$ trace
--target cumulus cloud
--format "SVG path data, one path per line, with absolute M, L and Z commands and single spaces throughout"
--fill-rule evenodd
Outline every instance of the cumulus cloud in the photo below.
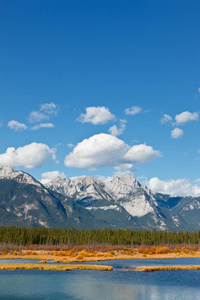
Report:
M 110 109 L 103 106 L 104 107 L 97 106 L 99 107 L 87 107 L 86 110 L 85 108 L 86 112 L 84 115 L 83 112 L 77 120 L 83 123 L 91 123 L 94 125 L 95 125 L 105 124 L 110 121 L 115 120 L 115 115 L 110 112 L 109 110 Z
M 170 115 L 166 114 L 164 114 L 160 121 L 162 123 L 160 124 L 165 124 L 171 122 L 172 121 L 172 117 Z
M 67 146 L 69 148 L 74 148 L 76 146 L 74 144 L 70 143 L 68 143 Z
M 27 129 L 28 127 L 24 124 L 14 120 L 13 120 L 9 121 L 9 122 L 7 126 L 11 129 L 15 130 L 16 131 L 22 131 Z
M 40 122 L 46 120 L 50 119 L 49 118 L 49 116 L 44 114 L 45 113 L 43 113 L 39 111 L 34 111 L 30 113 L 29 118 L 29 122 L 31 123 L 35 123 Z
M 38 143 L 34 142 L 23 147 L 20 147 L 16 149 L 12 147 L 7 148 L 6 152 L 2 154 L 0 154 L 0 164 L 5 165 L 7 165 L 13 167 L 24 167 L 28 169 L 32 169 L 40 167 L 45 163 L 50 160 L 55 159 L 55 151 L 54 149 L 50 149 L 46 144 Z
M 126 127 L 125 123 L 124 125 L 124 120 L 121 120 L 121 124 L 119 128 L 115 125 L 113 125 L 113 126 L 109 128 L 108 132 L 112 133 L 111 134 L 111 135 L 116 136 L 122 135 Z
M 137 106 L 133 106 L 130 108 L 125 109 L 125 114 L 128 115 L 135 115 L 142 112 L 142 108 Z
M 59 110 L 58 106 L 56 104 L 52 103 L 44 103 L 46 104 L 42 104 L 40 107 L 40 111 L 41 111 L 48 115 L 57 115 Z
M 173 139 L 177 139 L 182 137 L 184 133 L 182 129 L 178 128 L 176 128 L 171 131 L 171 136 Z
M 100 175 L 96 175 L 95 178 L 101 181 L 107 182 L 111 181 L 114 177 L 115 176 L 108 176 Z
M 45 120 L 49 120 L 51 118 L 49 117 L 56 116 L 58 113 L 59 109 L 57 105 L 53 103 L 46 103 L 41 105 L 38 111 L 32 111 L 29 116 L 29 122 L 32 123 L 37 123 Z
M 198 181 L 199 180 L 194 181 L 198 183 L 191 182 L 189 179 L 184 178 L 182 179 L 163 181 L 158 178 L 159 177 L 154 177 L 149 181 L 148 185 L 150 189 L 151 189 L 155 192 L 159 192 L 164 194 L 168 194 L 178 196 L 193 196 L 195 197 L 200 196 L 200 185 Z
M 65 157 L 65 163 L 66 167 L 97 169 L 101 167 L 105 167 L 110 166 L 117 168 L 126 169 L 131 169 L 134 163 L 141 163 L 148 162 L 156 158 L 161 156 L 161 153 L 150 146 L 144 144 L 132 146 L 132 147 L 127 144 L 123 141 L 114 136 L 107 134 L 102 133 L 93 136 L 88 139 L 85 139 L 77 145 L 70 154 Z
M 41 123 L 36 125 L 32 127 L 31 126 L 31 130 L 37 130 L 41 128 L 53 128 L 54 126 L 54 124 L 50 123 Z
M 46 172 L 41 174 L 42 179 L 39 181 L 43 184 L 45 184 L 49 182 L 58 177 L 63 178 L 61 179 L 66 178 L 66 174 L 65 176 L 64 172 L 61 172 L 57 170 L 56 171 L 52 171 Z
M 132 146 L 125 155 L 124 158 L 129 161 L 135 163 L 143 163 L 152 161 L 153 159 L 157 157 L 161 157 L 161 155 L 159 151 L 153 149 L 153 147 L 149 146 L 148 146 L 145 144 L 141 144 L 133 146 Z
M 188 111 L 184 111 L 186 112 L 182 112 L 182 113 L 175 116 L 176 124 L 179 125 L 183 125 L 188 122 L 193 121 L 198 121 L 199 119 L 199 113 L 197 112 L 192 113 Z

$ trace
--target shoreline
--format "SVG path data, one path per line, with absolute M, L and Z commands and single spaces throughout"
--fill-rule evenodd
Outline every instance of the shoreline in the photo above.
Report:
M 188 265 L 184 266 L 141 266 L 136 268 L 136 271 L 150 272 L 159 271 L 170 271 L 187 270 L 200 270 L 200 265 Z
M 0 270 L 11 270 L 9 271 L 20 269 L 31 270 L 35 269 L 35 270 L 54 271 L 64 271 L 81 270 L 88 270 L 107 271 L 112 271 L 114 267 L 110 266 L 100 265 L 85 265 L 81 264 L 73 265 L 63 265 L 37 264 L 0 264 Z
M 109 256 L 109 253 L 102 253 L 101 256 L 92 256 L 78 257 L 66 256 L 55 256 L 51 254 L 47 253 L 37 253 L 34 255 L 29 255 L 25 254 L 21 255 L 7 254 L 0 255 L 0 264 L 2 259 L 32 259 L 45 260 L 52 261 L 56 263 L 72 263 L 77 262 L 81 263 L 84 262 L 95 262 L 104 261 L 132 259 L 132 260 L 137 259 L 170 259 L 191 258 L 200 258 L 200 252 L 196 252 L 193 254 L 181 254 L 177 253 L 159 254 L 148 255 L 138 254 L 131 255 L 118 253 L 112 256 Z
M 7 270 L 11 271 L 18 270 L 33 270 L 54 271 L 63 271 L 84 270 L 105 271 L 113 271 L 113 267 L 112 266 L 100 265 L 95 265 L 77 264 L 73 265 L 73 264 L 64 265 L 60 264 L 53 264 L 55 265 L 50 264 L 46 264 L 46 262 L 42 262 L 39 264 L 0 264 L 0 270 Z M 134 271 L 138 272 L 142 271 L 143 272 L 167 271 L 171 271 L 190 270 L 200 270 L 200 265 L 184 265 L 182 266 L 178 265 L 174 265 L 172 266 L 141 266 L 137 267 Z

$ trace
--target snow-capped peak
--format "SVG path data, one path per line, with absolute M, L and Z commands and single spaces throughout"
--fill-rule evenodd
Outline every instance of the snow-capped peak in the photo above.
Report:
M 136 178 L 133 175 L 129 174 L 123 177 L 116 177 L 111 180 L 107 182 L 103 182 L 94 178 L 90 176 L 81 177 L 77 177 L 69 179 L 65 179 L 57 178 L 47 184 L 46 183 L 46 187 L 56 191 L 74 199 L 76 201 L 80 201 L 90 203 L 94 200 L 96 201 L 98 200 L 102 201 L 103 200 L 114 201 L 121 205 L 131 215 L 140 217 L 150 212 L 154 212 L 155 203 L 154 198 L 149 189 L 138 182 Z
M 104 190 L 104 183 L 90 176 L 84 176 L 82 177 L 76 177 L 68 179 L 64 178 L 66 179 L 57 178 L 46 184 L 46 187 L 63 194 L 74 199 L 75 200 L 80 200 L 88 198 L 89 199 L 100 199 L 98 200 L 105 199 L 110 200 L 112 199 L 110 195 Z
M 9 176 L 13 173 L 15 172 L 11 167 L 7 166 L 0 165 L 0 177 L 5 177 Z
M 37 181 L 30 175 L 22 171 L 16 171 L 10 167 L 8 166 L 6 166 L 0 165 L 0 179 L 13 179 L 20 183 L 32 184 L 34 185 L 41 186 L 41 184 Z
M 128 175 L 121 177 L 117 177 L 113 178 L 110 182 L 114 183 L 112 184 L 118 183 L 127 185 L 133 187 L 138 187 L 142 186 L 140 184 L 134 176 L 130 174 L 126 174 Z

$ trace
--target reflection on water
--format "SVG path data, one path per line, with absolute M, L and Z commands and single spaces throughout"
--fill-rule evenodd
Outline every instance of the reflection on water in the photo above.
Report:
M 0 264 L 36 264 L 40 263 L 41 260 L 37 259 L 0 259 Z
M 181 261 L 157 260 L 142 260 L 132 261 L 134 260 L 105 262 L 107 264 L 114 266 L 114 271 L 111 272 L 83 270 L 78 270 L 67 272 L 28 270 L 0 271 L 0 299 L 9 300 L 52 300 L 56 299 L 63 300 L 113 300 L 176 300 L 200 300 L 200 271 L 173 271 L 145 273 L 143 272 L 127 272 L 122 270 L 122 266 L 141 265 L 153 265 L 157 264 L 161 265 L 166 264 L 200 264 L 200 260 L 192 259 L 194 260 L 185 260 L 181 263 Z

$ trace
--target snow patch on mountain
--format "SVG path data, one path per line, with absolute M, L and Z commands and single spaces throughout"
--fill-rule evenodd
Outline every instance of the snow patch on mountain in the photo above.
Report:
M 146 187 L 139 183 L 135 177 L 129 174 L 123 177 L 114 177 L 111 181 L 105 182 L 95 179 L 89 176 L 73 178 L 69 179 L 62 179 L 58 177 L 50 182 L 46 184 L 46 187 L 53 190 L 72 198 L 76 201 L 82 201 L 85 203 L 90 203 L 94 200 L 103 200 L 114 201 L 121 205 L 131 216 L 141 217 L 151 212 L 153 212 L 157 205 L 155 198 L 155 194 Z M 104 207 L 103 205 L 99 205 L 99 207 Z M 89 209 L 95 209 L 90 207 Z
M 122 201 L 121 200 L 120 205 L 123 206 L 126 211 L 132 216 L 141 217 L 149 213 L 154 212 L 154 210 L 152 206 L 151 207 L 149 203 L 146 199 L 144 195 L 142 195 L 134 199 L 131 200 L 133 201 L 128 201 L 126 202 Z
M 189 211 L 190 210 L 200 209 L 200 201 L 196 200 L 193 200 L 193 201 L 184 207 L 183 206 L 183 210 Z
M 119 207 L 116 205 L 111 205 L 109 206 L 95 207 L 86 207 L 87 210 L 98 210 L 98 209 L 106 211 L 107 210 L 113 210 L 120 211 L 120 207 Z
M 60 179 L 62 178 L 58 177 L 45 185 L 48 188 L 65 195 L 76 200 L 76 201 L 81 200 L 86 198 L 91 199 L 101 200 L 102 198 L 108 200 L 112 200 L 112 198 L 104 189 L 104 183 L 89 176 L 85 176 L 87 177 L 79 177 L 70 179 L 64 178 L 66 179 Z
M 16 171 L 10 167 L 8 166 L 6 166 L 0 165 L 0 179 L 13 179 L 20 183 L 31 184 L 42 187 L 41 186 L 41 184 L 37 181 L 30 175 L 24 172 L 20 171 Z

